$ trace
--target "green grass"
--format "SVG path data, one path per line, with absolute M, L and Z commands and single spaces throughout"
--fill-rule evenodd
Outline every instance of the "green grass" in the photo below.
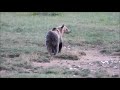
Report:
M 10 54 L 19 53 L 29 53 L 42 51 L 40 52 L 46 52 L 45 41 L 45 36 L 48 31 L 54 27 L 64 24 L 71 30 L 71 33 L 69 34 L 64 35 L 64 40 L 65 44 L 69 44 L 73 46 L 73 48 L 76 44 L 78 46 L 82 44 L 87 45 L 85 46 L 92 45 L 98 45 L 104 48 L 104 52 L 113 52 L 119 49 L 120 43 L 120 13 L 118 12 L 53 12 L 44 13 L 32 12 L 0 12 L 0 54 L 7 53 L 12 53 Z M 19 76 L 17 70 L 23 71 L 19 68 L 21 67 L 28 68 L 32 68 L 30 63 L 29 62 L 27 63 L 21 59 L 18 60 L 18 61 L 11 59 L 14 62 L 10 62 L 5 60 L 7 62 L 2 61 L 3 59 L 0 55 L 1 68 L 3 68 L 9 70 L 16 70 L 17 73 L 14 76 L 14 71 L 11 77 L 26 77 L 29 75 L 24 74 L 24 73 Z M 30 75 L 28 76 L 30 77 L 65 77 L 57 74 L 56 76 L 54 74 L 56 73 L 49 71 L 46 73 L 53 73 L 49 75 L 51 76 L 44 74 L 40 74 L 40 76 L 38 74 Z M 43 54 L 40 59 L 36 60 L 39 62 L 42 60 L 48 61 L 49 58 Z M 74 77 L 70 75 L 71 76 L 64 76 L 67 77 Z M 62 57 L 65 58 L 69 58 L 67 57 Z M 29 67 L 25 67 L 25 65 L 27 66 Z
M 118 12 L 73 12 L 61 12 L 60 15 L 52 16 L 46 15 L 48 16 L 40 15 L 33 15 L 33 13 L 31 12 L 27 13 L 23 12 L 19 13 L 18 12 L 14 13 L 6 12 L 1 12 L 0 15 L 0 29 L 1 43 L 3 44 L 0 44 L 2 50 L 10 49 L 25 50 L 25 51 L 28 50 L 32 51 L 33 50 L 41 50 L 39 49 L 45 50 L 43 49 L 45 48 L 37 46 L 40 44 L 40 45 L 44 45 L 45 43 L 45 38 L 46 32 L 54 27 L 58 26 L 64 23 L 64 24 L 68 26 L 68 28 L 73 32 L 69 34 L 64 36 L 65 38 L 63 39 L 67 42 L 69 40 L 71 40 L 72 43 L 76 43 L 76 42 L 80 43 L 81 41 L 85 41 L 91 44 L 95 44 L 95 43 L 99 42 L 102 44 L 109 44 L 110 42 L 119 41 L 119 35 L 120 31 L 119 27 L 120 23 L 120 19 L 119 17 L 120 13 Z

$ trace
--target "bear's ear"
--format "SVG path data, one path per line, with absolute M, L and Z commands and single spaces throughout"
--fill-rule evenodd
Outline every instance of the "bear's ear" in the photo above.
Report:
M 64 27 L 64 23 L 61 27 L 62 29 Z
M 52 31 L 55 31 L 56 29 L 57 28 L 53 28 Z

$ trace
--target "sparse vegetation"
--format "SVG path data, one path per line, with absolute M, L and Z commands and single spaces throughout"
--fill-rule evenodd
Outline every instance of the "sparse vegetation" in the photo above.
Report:
M 98 69 L 95 73 L 96 78 L 110 78 L 110 77 L 106 70 Z
M 80 58 L 76 55 L 71 55 L 73 54 L 67 55 L 69 54 L 65 54 L 61 55 L 55 57 L 57 58 L 63 59 L 74 60 L 78 60 Z

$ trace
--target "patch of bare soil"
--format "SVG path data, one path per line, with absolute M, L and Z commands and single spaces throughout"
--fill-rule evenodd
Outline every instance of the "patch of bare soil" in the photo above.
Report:
M 5 60 L 8 60 L 10 64 L 9 65 L 10 69 L 11 68 L 11 64 L 13 65 L 12 67 L 13 69 L 11 70 L 15 70 L 21 72 L 25 72 L 30 69 L 31 71 L 27 72 L 34 72 L 37 73 L 37 71 L 35 72 L 35 69 L 38 68 L 38 69 L 42 67 L 42 69 L 48 69 L 52 67 L 57 67 L 57 69 L 62 69 L 67 68 L 68 71 L 64 72 L 63 74 L 67 75 L 68 74 L 73 74 L 73 77 L 79 77 L 79 75 L 82 77 L 103 78 L 116 77 L 116 78 L 120 77 L 120 55 L 118 54 L 114 55 L 103 54 L 100 52 L 101 50 L 93 48 L 89 49 L 86 50 L 86 49 L 79 50 L 78 48 L 74 47 L 63 47 L 62 52 L 57 55 L 58 56 L 50 57 L 47 52 L 41 52 L 23 53 L 13 53 L 15 54 L 6 53 L 0 54 L 0 57 L 5 58 Z M 9 68 L 5 66 L 2 68 L 8 68 L 7 70 L 5 69 L 1 69 L 0 71 L 0 75 L 5 75 Z M 21 68 L 26 66 L 26 65 L 29 67 L 25 68 L 24 67 L 21 71 Z M 16 62 L 17 63 L 10 63 L 14 61 L 16 61 Z M 17 61 L 22 60 L 21 62 L 18 62 Z M 22 67 L 18 67 L 21 65 L 22 65 Z M 105 52 L 104 49 L 103 52 Z M 116 52 L 119 53 L 119 51 Z M 16 67 L 18 68 L 13 68 Z
M 62 53 L 59 55 L 55 57 L 53 57 L 51 61 L 46 63 L 32 62 L 34 66 L 46 68 L 49 68 L 54 66 L 63 68 L 64 67 L 68 68 L 68 69 L 73 71 L 81 69 L 83 69 L 84 72 L 84 69 L 89 71 L 88 76 L 90 77 L 94 77 L 92 78 L 97 77 L 97 78 L 106 77 L 120 77 L 120 57 L 119 55 L 115 55 L 101 54 L 99 50 L 97 49 L 80 50 L 71 50 L 69 49 L 68 51 L 68 48 L 64 47 Z M 78 57 L 77 58 L 77 60 L 75 60 L 74 56 Z M 69 58 L 70 55 L 73 58 Z M 67 55 L 65 53 L 66 51 Z

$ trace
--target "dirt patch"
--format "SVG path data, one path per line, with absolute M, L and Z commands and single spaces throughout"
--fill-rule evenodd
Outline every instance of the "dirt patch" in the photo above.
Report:
M 116 78 L 120 77 L 120 65 L 119 56 L 115 56 L 105 55 L 100 53 L 99 50 L 95 49 L 79 50 L 78 48 L 74 47 L 63 47 L 62 52 L 56 56 L 51 59 L 51 58 L 47 52 L 41 52 L 43 51 L 36 52 L 18 53 L 19 55 L 20 53 L 19 57 L 15 57 L 17 53 L 12 54 L 8 53 L 1 54 L 3 59 L 1 62 L 0 71 L 3 75 L 3 70 L 9 71 L 9 73 L 14 71 L 18 73 L 18 75 L 21 73 L 32 73 L 49 75 L 55 75 L 53 76 L 61 75 L 61 77 L 65 77 L 70 75 L 70 77 L 90 77 L 94 78 L 111 77 L 116 77 Z M 14 58 L 13 58 L 8 55 L 13 55 Z M 4 72 L 4 74 L 6 73 L 8 72 Z
M 86 53 L 83 51 L 78 50 L 80 49 L 76 49 L 70 46 L 64 46 L 61 53 L 55 56 L 56 59 L 71 60 L 74 60 L 72 61 L 76 60 L 80 60 L 81 56 L 86 56 Z

